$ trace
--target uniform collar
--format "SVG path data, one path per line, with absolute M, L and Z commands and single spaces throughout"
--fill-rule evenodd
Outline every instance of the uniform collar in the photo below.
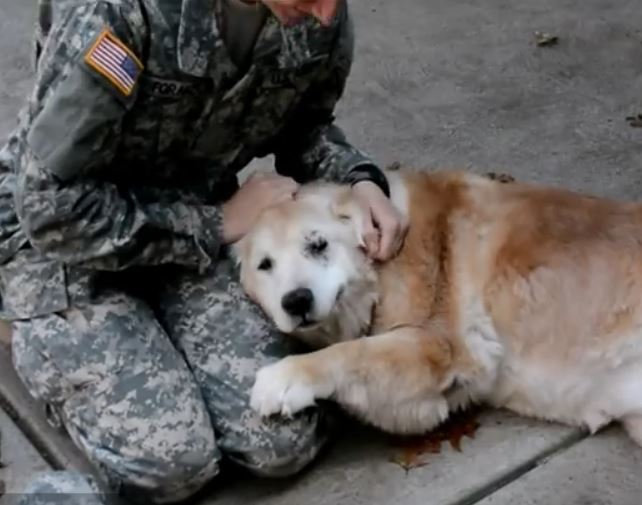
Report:
M 220 6 L 218 0 L 182 0 L 182 5 L 177 45 L 178 65 L 182 72 L 197 77 L 217 77 L 224 78 L 234 75 L 238 70 L 232 60 L 220 32 L 217 17 L 220 13 Z M 256 41 L 252 65 L 269 66 L 284 70 L 300 67 L 317 57 L 313 52 L 311 42 L 317 30 L 336 30 L 336 21 L 330 28 L 321 28 L 316 21 L 311 17 L 294 26 L 284 27 L 271 13 L 266 19 L 265 24 Z
M 266 23 L 258 39 L 255 47 L 254 60 L 259 65 L 267 63 L 282 70 L 288 70 L 303 67 L 307 64 L 326 59 L 342 23 L 346 20 L 347 10 L 347 2 L 344 0 L 333 22 L 328 27 L 324 27 L 313 17 L 309 16 L 296 25 L 287 27 L 282 24 L 272 15 L 268 16 Z
M 311 57 L 308 33 L 315 22 L 311 17 L 294 26 L 287 27 L 280 23 L 274 16 L 270 14 L 255 44 L 254 59 L 255 63 L 275 66 L 282 70 L 286 70 L 299 67 Z
M 236 68 L 226 48 L 218 26 L 216 0 L 182 0 L 180 19 L 178 32 L 177 49 L 178 65 L 182 72 L 197 77 L 205 77 L 209 75 L 213 62 L 216 62 L 216 73 L 232 75 Z

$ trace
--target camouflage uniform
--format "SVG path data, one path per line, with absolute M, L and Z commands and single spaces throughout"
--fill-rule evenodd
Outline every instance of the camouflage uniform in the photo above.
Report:
M 59 471 L 37 475 L 21 495 L 6 496 L 3 502 L 9 505 L 101 505 L 107 503 L 117 503 L 117 500 L 110 500 L 108 495 L 104 495 L 99 486 L 91 477 L 74 472 Z
M 52 421 L 60 423 L 119 494 L 149 503 L 174 501 L 191 495 L 218 473 L 222 455 L 263 476 L 280 476 L 295 473 L 314 458 L 327 435 L 325 410 L 313 409 L 288 421 L 264 421 L 248 408 L 248 397 L 257 367 L 294 351 L 294 343 L 279 335 L 241 291 L 237 272 L 221 242 L 221 204 L 238 189 L 236 174 L 254 158 L 274 154 L 276 171 L 302 182 L 318 177 L 349 183 L 370 178 L 385 188 L 385 179 L 373 162 L 348 143 L 333 121 L 333 110 L 342 93 L 353 57 L 352 28 L 345 4 L 331 27 L 323 28 L 312 19 L 288 28 L 267 15 L 248 66 L 240 69 L 230 57 L 218 31 L 219 6 L 211 0 L 62 0 L 43 2 L 36 42 L 37 72 L 35 85 L 15 131 L 0 154 L 0 285 L 2 316 L 12 322 L 14 366 L 32 394 L 48 405 Z M 119 83 L 90 62 L 106 30 L 125 55 L 119 71 L 126 71 L 132 83 Z

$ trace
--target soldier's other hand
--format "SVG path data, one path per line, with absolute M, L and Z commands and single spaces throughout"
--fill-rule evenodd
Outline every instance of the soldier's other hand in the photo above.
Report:
M 379 186 L 370 181 L 363 181 L 353 185 L 353 192 L 358 203 L 362 209 L 365 221 L 363 225 L 363 238 L 368 256 L 379 261 L 385 261 L 397 254 L 407 233 L 408 224 Z
M 262 211 L 274 205 L 293 199 L 299 186 L 293 179 L 275 174 L 255 174 L 248 178 L 230 200 L 223 204 L 223 241 L 227 243 L 234 243 L 246 234 Z

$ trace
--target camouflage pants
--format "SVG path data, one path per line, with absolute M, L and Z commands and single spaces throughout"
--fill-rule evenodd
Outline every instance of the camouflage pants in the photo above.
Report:
M 65 472 L 61 471 L 41 474 L 33 480 L 20 496 L 13 495 L 5 497 L 6 505 L 104 505 L 112 502 L 101 492 L 100 488 L 91 477 L 74 472 Z
M 164 277 L 151 291 L 157 292 L 152 301 L 121 290 L 105 290 L 91 303 L 58 313 L 13 322 L 13 356 L 15 368 L 32 394 L 49 405 L 78 447 L 88 456 L 118 493 L 133 501 L 162 503 L 180 500 L 193 494 L 218 473 L 222 455 L 262 476 L 285 476 L 297 472 L 314 458 L 327 437 L 326 416 L 322 409 L 313 409 L 290 420 L 262 419 L 247 405 L 256 370 L 270 361 L 296 351 L 294 341 L 277 333 L 255 305 L 244 296 L 231 261 L 220 262 L 214 275 L 183 274 Z

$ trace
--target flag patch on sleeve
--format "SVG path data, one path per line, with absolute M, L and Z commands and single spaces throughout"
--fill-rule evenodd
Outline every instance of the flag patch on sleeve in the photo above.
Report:
M 85 62 L 92 68 L 104 77 L 126 97 L 130 96 L 143 69 L 143 65 L 130 49 L 109 31 L 105 29 L 86 53 L 85 58 Z

